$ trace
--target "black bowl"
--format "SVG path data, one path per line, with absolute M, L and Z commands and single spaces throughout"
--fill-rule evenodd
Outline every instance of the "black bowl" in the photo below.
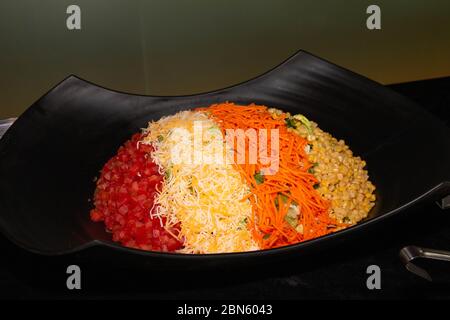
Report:
M 76 77 L 69 76 L 32 105 L 12 126 L 0 140 L 0 230 L 14 243 L 32 252 L 45 255 L 60 255 L 83 251 L 90 247 L 111 257 L 130 255 L 156 266 L 175 266 L 192 267 L 223 264 L 236 265 L 248 262 L 263 262 L 268 258 L 298 256 L 346 241 L 355 233 L 361 236 L 368 227 L 406 209 L 424 199 L 437 199 L 450 192 L 450 130 L 437 119 L 409 100 L 377 83 L 307 53 L 302 50 L 274 69 L 256 78 L 238 85 L 212 92 L 188 96 L 166 97 L 132 95 L 103 88 Z M 294 113 L 302 113 L 319 124 L 321 128 L 346 141 L 354 152 L 366 160 L 370 177 L 377 188 L 377 202 L 367 219 L 355 226 L 320 238 L 281 248 L 254 252 L 204 255 L 189 255 L 149 252 L 125 248 L 111 241 L 102 224 L 90 222 L 91 199 L 95 187 L 94 178 L 107 160 L 114 155 L 120 145 L 149 121 L 182 110 L 224 101 L 230 101 L 243 104 L 256 103 L 279 108 Z

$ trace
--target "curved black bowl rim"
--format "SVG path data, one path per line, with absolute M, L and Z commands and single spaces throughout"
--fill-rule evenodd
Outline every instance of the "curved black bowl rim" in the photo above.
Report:
M 443 181 L 416 198 L 401 206 L 377 216 L 363 221 L 357 224 L 342 230 L 302 242 L 277 248 L 252 251 L 225 253 L 197 254 L 169 253 L 143 250 L 126 247 L 114 242 L 94 239 L 84 244 L 71 249 L 58 252 L 49 252 L 37 250 L 24 245 L 0 225 L 0 231 L 14 244 L 32 253 L 47 256 L 58 256 L 72 254 L 94 247 L 104 247 L 121 252 L 130 253 L 143 256 L 168 259 L 192 259 L 219 258 L 241 257 L 272 256 L 290 252 L 329 239 L 336 239 L 384 220 L 428 198 L 441 190 L 450 191 L 450 181 Z M 196 94 L 165 96 L 136 94 L 109 88 L 99 85 L 73 74 L 70 75 L 55 85 L 38 99 L 37 102 L 69 79 L 75 78 L 89 84 L 103 89 L 109 91 L 121 94 L 146 97 L 161 98 L 181 98 L 208 95 L 210 95 L 256 81 L 268 76 L 273 72 L 287 63 L 298 55 L 305 54 L 329 64 L 335 67 L 363 80 L 378 85 L 382 84 L 368 78 L 304 50 L 299 50 L 279 64 L 265 72 L 248 80 L 226 87 Z M 20 117 L 26 116 L 29 111 L 33 107 L 29 107 Z M 384 87 L 396 95 L 400 95 L 390 88 Z M 416 105 L 416 103 L 403 96 L 401 97 Z M 17 122 L 16 120 L 11 127 L 14 127 Z

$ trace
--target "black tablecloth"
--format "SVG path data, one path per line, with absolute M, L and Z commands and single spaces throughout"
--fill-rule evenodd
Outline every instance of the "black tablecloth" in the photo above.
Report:
M 406 271 L 399 258 L 399 250 L 404 246 L 413 244 L 419 246 L 450 250 L 450 210 L 442 210 L 434 203 L 426 203 L 419 207 L 411 209 L 379 225 L 375 226 L 356 242 L 348 243 L 329 251 L 319 253 L 305 261 L 289 261 L 275 265 L 261 266 L 256 270 L 246 270 L 221 273 L 212 270 L 206 274 L 159 274 L 149 271 L 114 267 L 114 263 L 98 265 L 77 260 L 76 257 L 54 258 L 35 256 L 16 247 L 0 236 L 0 298 L 98 298 L 199 299 L 314 299 L 321 298 L 344 299 L 415 298 L 450 298 L 450 263 L 437 262 L 422 264 L 431 274 L 434 281 L 429 282 Z M 392 85 L 391 88 L 409 97 L 450 125 L 450 77 Z M 66 287 L 66 266 L 73 263 L 80 265 L 82 272 L 82 290 L 69 291 Z M 366 285 L 367 275 L 366 270 L 369 265 L 378 265 L 381 270 L 381 290 L 369 290 Z

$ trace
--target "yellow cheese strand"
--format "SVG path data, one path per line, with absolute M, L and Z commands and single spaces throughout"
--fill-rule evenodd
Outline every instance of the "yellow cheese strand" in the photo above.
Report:
M 156 211 L 153 215 L 160 218 L 165 218 L 167 228 L 180 223 L 180 230 L 179 239 L 184 240 L 184 248 L 179 252 L 188 253 L 210 253 L 237 252 L 258 250 L 258 246 L 252 237 L 246 223 L 252 212 L 250 200 L 241 201 L 250 191 L 233 165 L 225 163 L 195 163 L 192 150 L 194 142 L 194 123 L 201 123 L 203 131 L 203 157 L 223 157 L 224 141 L 216 123 L 203 112 L 183 111 L 174 115 L 162 118 L 158 121 L 149 123 L 146 131 L 148 135 L 143 139 L 142 143 L 152 144 L 155 151 L 151 153 L 152 160 L 160 166 L 161 174 L 165 174 L 165 180 L 161 190 L 155 198 Z M 179 155 L 192 155 L 190 163 L 174 163 L 172 151 L 176 149 Z M 190 135 L 180 133 L 179 129 L 185 129 Z M 217 139 L 216 133 L 221 136 Z

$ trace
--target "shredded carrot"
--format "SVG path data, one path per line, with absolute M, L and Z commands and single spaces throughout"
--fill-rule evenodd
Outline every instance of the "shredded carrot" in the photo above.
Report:
M 249 148 L 245 147 L 245 164 L 234 163 L 235 167 L 240 173 L 242 178 L 250 187 L 251 193 L 241 201 L 248 199 L 252 202 L 252 216 L 248 224 L 253 236 L 262 249 L 273 248 L 296 243 L 318 237 L 334 231 L 340 225 L 329 214 L 330 203 L 322 197 L 313 187 L 319 181 L 307 170 L 313 166 L 308 160 L 305 147 L 308 143 L 306 139 L 288 130 L 286 123 L 286 113 L 274 119 L 265 106 L 259 106 L 254 104 L 243 106 L 226 102 L 195 110 L 206 112 L 219 124 L 224 135 L 227 129 L 267 129 L 267 135 L 269 146 L 271 146 L 270 135 L 270 129 L 278 129 L 279 135 L 279 166 L 278 171 L 270 175 L 264 175 L 264 182 L 257 181 L 255 175 L 270 165 L 260 163 L 262 159 L 258 159 L 257 164 L 249 164 Z M 298 224 L 304 229 L 299 231 L 288 223 L 285 219 L 291 204 L 295 204 L 299 207 Z M 245 137 L 247 147 L 250 139 Z M 237 151 L 235 144 L 234 149 L 236 158 Z M 281 200 L 280 195 L 284 196 L 285 201 Z

